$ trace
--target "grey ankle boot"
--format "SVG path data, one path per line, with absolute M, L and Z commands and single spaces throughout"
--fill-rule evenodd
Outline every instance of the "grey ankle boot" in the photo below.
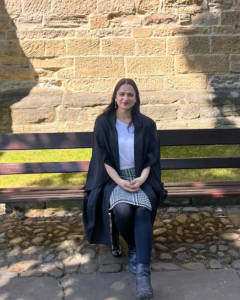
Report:
M 145 299 L 145 300 L 154 298 L 153 294 L 153 290 L 151 284 L 151 276 L 150 265 L 142 264 L 137 264 L 136 284 L 136 293 L 137 299 Z
M 129 271 L 134 275 L 136 275 L 137 257 L 137 255 L 135 246 L 128 246 L 128 259 Z

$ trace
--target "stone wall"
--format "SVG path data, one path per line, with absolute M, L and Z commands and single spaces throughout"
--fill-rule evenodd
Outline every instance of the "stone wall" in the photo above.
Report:
M 115 84 L 121 77 L 129 77 L 135 79 L 141 92 L 141 111 L 156 120 L 158 128 L 193 128 L 238 127 L 240 123 L 240 0 L 0 0 L 0 132 L 41 132 L 92 131 L 95 118 L 109 102 Z

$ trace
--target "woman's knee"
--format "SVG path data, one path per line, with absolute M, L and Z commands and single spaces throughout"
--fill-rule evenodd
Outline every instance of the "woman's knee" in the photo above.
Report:
M 151 211 L 148 209 L 144 207 L 136 207 L 135 216 L 136 219 L 146 220 L 151 221 Z
M 114 214 L 116 219 L 127 220 L 131 219 L 133 216 L 133 211 L 132 206 L 126 203 L 120 203 L 115 206 L 114 205 L 113 212 Z

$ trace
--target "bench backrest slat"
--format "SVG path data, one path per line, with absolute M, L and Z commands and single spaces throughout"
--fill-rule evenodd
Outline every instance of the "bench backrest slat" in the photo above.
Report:
M 83 162 L 66 162 L 44 163 L 6 163 L 0 164 L 0 175 L 26 174 L 56 173 L 86 172 L 88 171 L 89 165 L 88 160 Z M 203 169 L 226 168 L 240 168 L 240 157 L 232 157 L 230 158 L 224 157 L 220 158 L 197 158 L 175 159 L 161 159 L 161 166 L 162 170 L 188 169 Z
M 28 134 L 0 134 L 0 150 L 25 150 L 48 149 L 62 149 L 85 148 L 92 148 L 93 144 L 93 132 L 75 132 L 73 133 L 50 133 Z M 196 145 L 213 145 L 236 144 L 240 144 L 240 128 L 235 128 L 231 129 L 195 129 L 173 130 L 159 130 L 158 135 L 162 146 L 173 146 Z

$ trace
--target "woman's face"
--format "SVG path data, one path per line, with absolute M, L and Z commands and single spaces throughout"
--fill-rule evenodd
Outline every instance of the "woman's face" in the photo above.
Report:
M 118 90 L 116 94 L 116 100 L 118 107 L 118 109 L 125 111 L 127 110 L 131 110 L 134 105 L 135 105 L 136 101 L 136 94 L 134 89 L 131 85 L 127 84 L 123 84 Z

